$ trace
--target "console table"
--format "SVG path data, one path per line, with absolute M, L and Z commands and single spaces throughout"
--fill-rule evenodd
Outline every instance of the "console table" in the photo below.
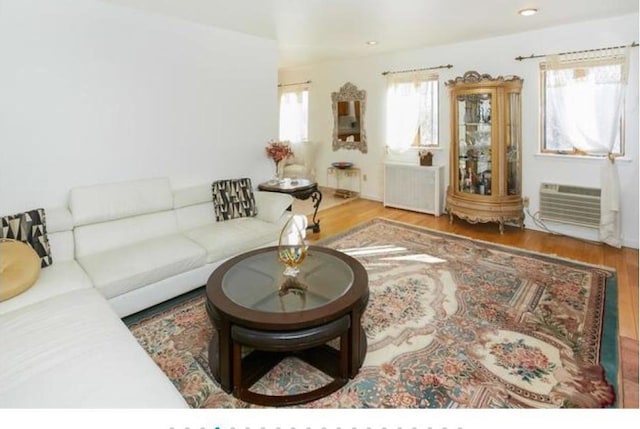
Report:
M 337 191 L 336 189 L 335 195 L 336 197 L 349 198 L 355 195 L 359 195 L 361 192 L 361 172 L 360 168 L 354 167 L 343 168 L 333 167 L 327 167 L 327 186 L 329 183 L 329 176 L 335 176 L 336 185 Z M 347 178 L 351 178 L 356 177 L 358 184 L 358 189 L 359 190 L 355 191 L 351 189 L 341 188 L 340 183 L 341 179 Z

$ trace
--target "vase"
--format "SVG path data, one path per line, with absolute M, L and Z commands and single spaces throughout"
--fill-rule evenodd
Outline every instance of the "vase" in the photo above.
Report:
M 275 163 L 275 179 L 279 181 L 281 179 L 280 175 L 281 175 L 279 167 L 279 165 L 281 161 L 274 161 Z
M 306 216 L 294 215 L 287 221 L 280 234 L 278 246 L 278 258 L 286 267 L 283 273 L 284 276 L 295 277 L 299 272 L 299 268 L 306 256 L 308 247 L 304 240 L 306 231 L 306 225 L 307 221 Z

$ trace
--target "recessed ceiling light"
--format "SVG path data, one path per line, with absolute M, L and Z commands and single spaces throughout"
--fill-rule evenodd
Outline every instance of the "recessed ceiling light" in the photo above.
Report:
M 528 9 L 523 9 L 517 12 L 521 15 L 524 16 L 530 16 L 535 15 L 538 11 L 537 9 L 533 8 L 526 8 Z
M 373 40 L 371 40 L 366 42 L 367 45 L 372 46 L 376 45 L 380 42 Z

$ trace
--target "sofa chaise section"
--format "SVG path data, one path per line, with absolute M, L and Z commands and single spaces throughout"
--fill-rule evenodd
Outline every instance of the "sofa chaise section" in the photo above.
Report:
M 0 315 L 0 363 L 0 407 L 5 408 L 186 408 L 187 404 L 170 381 L 137 342 L 100 293 L 94 289 L 84 289 L 70 292 Z

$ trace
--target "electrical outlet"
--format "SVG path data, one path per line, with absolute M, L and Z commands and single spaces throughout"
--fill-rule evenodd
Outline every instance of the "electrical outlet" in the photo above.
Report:
M 526 197 L 526 195 L 523 199 L 523 204 L 525 208 L 528 208 L 529 206 L 529 197 Z
M 363 181 L 367 181 L 367 175 L 365 174 L 363 174 Z

